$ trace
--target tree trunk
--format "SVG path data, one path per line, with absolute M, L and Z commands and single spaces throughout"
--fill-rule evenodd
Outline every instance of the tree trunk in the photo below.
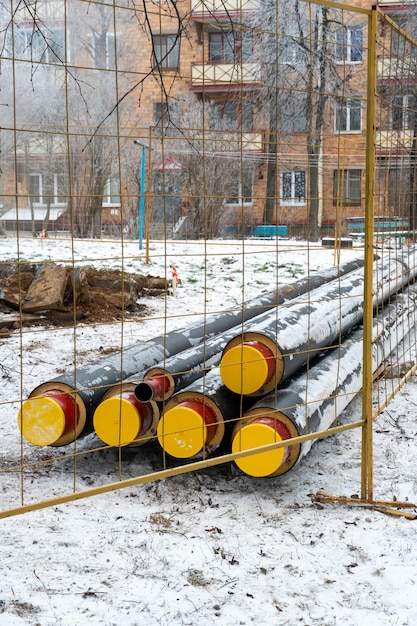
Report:
M 417 220 L 417 178 L 416 174 L 417 142 L 417 115 L 414 116 L 413 131 L 413 137 L 410 155 L 409 191 L 409 206 L 408 213 L 409 227 L 410 231 L 415 231 Z M 413 233 L 413 237 L 415 240 L 415 233 Z
M 310 151 L 309 158 L 309 199 L 308 222 L 308 232 L 307 236 L 310 241 L 317 241 L 319 237 L 318 227 L 319 207 L 319 192 L 320 194 L 319 186 L 318 151 L 317 141 L 315 141 Z
M 274 216 L 274 210 L 276 205 L 277 175 L 277 140 L 278 126 L 277 115 L 279 104 L 276 90 L 270 102 L 269 125 L 268 157 L 267 168 L 266 195 L 264 207 L 263 224 L 272 224 Z
M 317 88 L 314 90 L 310 85 L 310 104 L 311 116 L 310 131 L 308 141 L 309 171 L 309 196 L 308 229 L 307 238 L 312 241 L 317 241 L 319 236 L 319 207 L 322 190 L 319 185 L 319 157 L 321 148 L 324 124 L 324 112 L 327 99 L 326 90 L 327 39 L 329 31 L 328 16 L 327 18 L 328 10 L 326 7 L 320 7 L 318 14 L 316 27 L 317 29 L 317 34 L 315 38 L 317 45 L 316 51 L 318 59 L 318 75 Z M 317 100 L 315 103 L 314 92 L 317 92 Z M 315 110 L 313 113 L 313 106 Z

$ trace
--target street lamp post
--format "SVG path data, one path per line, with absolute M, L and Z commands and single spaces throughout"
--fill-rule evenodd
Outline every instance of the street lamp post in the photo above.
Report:
M 141 176 L 140 185 L 139 208 L 138 238 L 139 246 L 139 250 L 143 249 L 142 248 L 144 225 L 144 221 L 145 193 L 146 167 L 146 151 L 149 147 L 148 145 L 138 140 L 134 140 L 134 143 L 142 148 L 141 155 Z

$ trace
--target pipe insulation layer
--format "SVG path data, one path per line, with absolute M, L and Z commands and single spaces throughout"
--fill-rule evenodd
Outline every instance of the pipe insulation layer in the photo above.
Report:
M 309 292 L 306 301 L 288 306 L 278 307 L 250 321 L 245 325 L 244 332 L 237 335 L 225 346 L 220 365 L 220 372 L 224 383 L 233 393 L 260 396 L 266 394 L 293 375 L 324 348 L 328 348 L 339 343 L 343 335 L 361 322 L 363 314 L 364 282 L 364 271 L 360 269 L 343 276 L 339 279 Z M 410 253 L 396 258 L 381 259 L 374 263 L 373 282 L 373 301 L 376 308 L 416 276 L 415 247 Z
M 363 265 L 362 259 L 356 259 L 338 267 L 330 268 L 314 277 L 308 276 L 291 285 L 285 285 L 281 288 L 248 301 L 241 308 L 208 317 L 185 327 L 157 337 L 140 345 L 136 345 L 43 383 L 34 389 L 27 400 L 23 402 L 18 417 L 18 425 L 23 438 L 34 445 L 43 446 L 60 446 L 68 444 L 93 430 L 93 414 L 100 401 L 111 386 L 134 376 L 138 379 L 138 372 L 143 372 L 163 362 L 168 358 L 194 346 L 201 344 L 203 340 L 214 336 L 249 320 L 264 311 L 273 308 L 279 300 L 295 297 L 311 284 L 321 284 L 346 272 L 350 272 Z
M 333 425 L 347 406 L 362 389 L 363 331 L 359 329 L 351 333 L 341 346 L 330 351 L 313 366 L 285 386 L 259 400 L 235 425 L 232 436 L 232 453 L 246 451 L 310 433 L 325 431 Z M 403 295 L 398 295 L 374 321 L 373 328 L 372 363 L 374 372 L 391 356 L 416 324 L 417 296 L 414 290 L 410 289 Z M 308 453 L 315 440 L 311 439 L 266 452 L 259 452 L 237 459 L 236 464 L 246 474 L 257 477 L 276 476 L 286 473 Z

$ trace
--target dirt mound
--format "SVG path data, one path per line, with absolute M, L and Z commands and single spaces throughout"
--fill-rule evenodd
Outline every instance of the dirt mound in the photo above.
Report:
M 0 269 L 0 335 L 7 335 L 12 329 L 40 325 L 48 325 L 55 326 L 72 325 L 78 321 L 89 324 L 104 323 L 146 315 L 146 307 L 139 302 L 141 297 L 160 296 L 170 288 L 169 282 L 164 278 L 146 275 L 126 273 L 118 270 L 99 270 L 87 267 L 74 271 L 64 266 L 51 263 L 40 267 L 34 264 L 1 264 Z

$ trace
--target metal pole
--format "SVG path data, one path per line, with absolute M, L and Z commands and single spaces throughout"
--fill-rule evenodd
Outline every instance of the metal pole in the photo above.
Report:
M 145 195 L 146 167 L 146 150 L 150 147 L 139 140 L 134 140 L 134 144 L 141 146 L 142 149 L 141 154 L 141 176 L 140 185 L 139 208 L 139 215 L 138 234 L 139 250 L 142 250 L 143 235 L 144 227 L 144 217 Z
M 375 130 L 376 108 L 377 24 L 378 13 L 374 5 L 371 14 L 368 19 L 368 65 L 367 90 L 366 160 L 365 207 L 365 227 L 364 306 L 363 337 L 363 381 L 362 404 L 362 416 L 364 423 L 362 434 L 362 461 L 361 494 L 362 498 L 371 500 L 373 496 L 373 449 L 372 392 L 373 377 L 372 366 L 372 334 L 373 312 L 373 249 L 374 227 L 374 179 L 375 157 Z
M 152 132 L 150 126 L 149 131 L 149 135 L 148 164 L 147 173 L 146 194 L 145 217 L 145 240 L 146 244 L 145 255 L 145 263 L 148 264 L 150 260 L 149 255 L 150 229 L 150 219 L 151 215 L 150 206 L 151 174 L 152 176 L 150 156 L 152 152 Z

